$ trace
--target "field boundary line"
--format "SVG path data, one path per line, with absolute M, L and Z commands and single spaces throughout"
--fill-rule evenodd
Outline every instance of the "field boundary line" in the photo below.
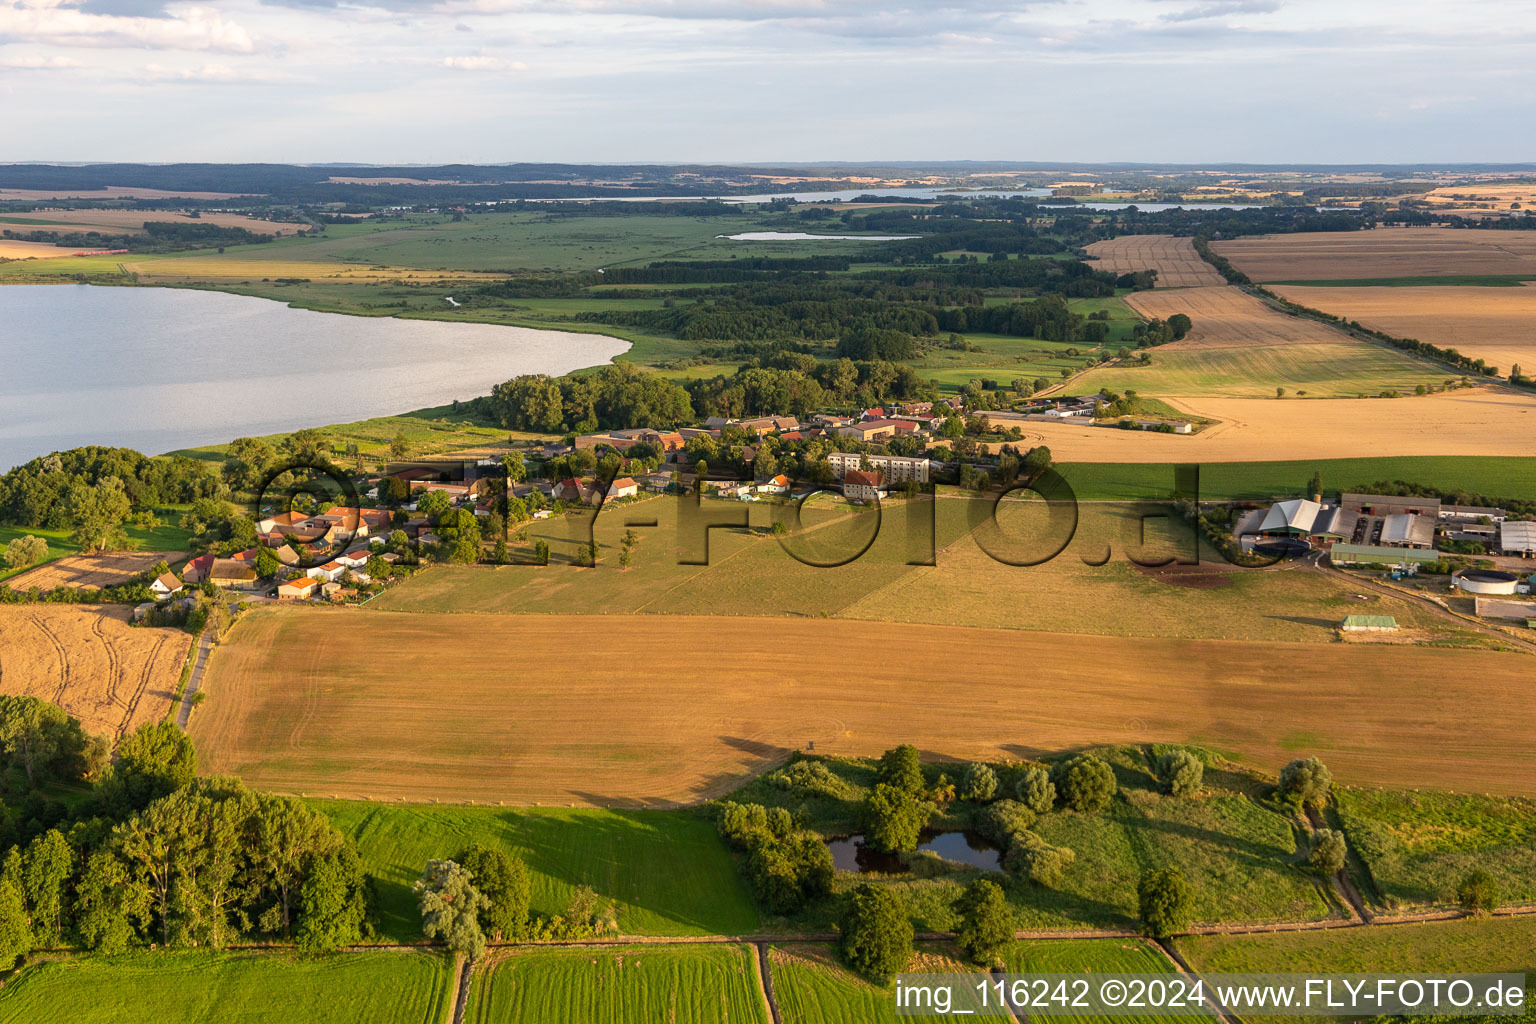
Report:
M 759 941 L 753 944 L 755 948 L 755 972 L 757 976 L 759 990 L 767 1007 L 772 1024 L 782 1024 L 782 1018 L 774 990 L 769 957 L 769 942 Z

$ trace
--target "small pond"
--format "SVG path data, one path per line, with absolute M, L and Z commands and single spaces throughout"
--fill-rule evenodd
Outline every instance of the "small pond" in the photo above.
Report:
M 1001 870 L 1001 851 L 977 833 L 965 831 L 925 832 L 920 835 L 919 851 L 932 853 L 947 860 L 971 866 L 983 870 Z M 861 834 L 826 841 L 837 870 L 861 873 L 899 874 L 910 870 L 898 854 L 880 852 L 866 846 Z

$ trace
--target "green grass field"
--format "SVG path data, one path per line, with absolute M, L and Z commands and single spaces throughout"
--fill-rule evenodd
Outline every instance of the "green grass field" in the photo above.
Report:
M 417 952 L 316 955 L 192 951 L 135 953 L 116 956 L 47 961 L 23 968 L 0 987 L 0 1023 L 33 1024 L 44 1021 L 68 1021 L 74 1024 L 145 1024 L 149 1022 L 217 1021 L 244 1024 L 359 1024 L 444 1024 L 450 1019 L 454 997 L 447 955 Z
M 1102 940 L 1057 940 L 1014 943 L 1003 955 L 1005 972 L 1020 974 L 1066 974 L 1089 973 L 1118 974 L 1173 974 L 1175 969 L 1169 959 L 1145 941 L 1129 939 L 1106 939 Z M 1130 1015 L 1107 1018 L 1071 1013 L 1031 1014 L 1055 1024 L 1085 1024 L 1109 1020 L 1149 1024 L 1167 1019 L 1148 1015 Z
M 666 1022 L 670 1024 L 768 1024 L 768 1010 L 757 980 L 754 949 L 740 945 L 710 945 L 690 947 L 611 947 L 580 949 L 528 949 L 496 955 L 474 975 L 464 1019 L 469 1024 L 573 1024 L 577 1022 Z
M 1133 928 L 1136 917 L 1136 884 L 1143 870 L 1176 866 L 1186 875 L 1192 891 L 1194 920 L 1213 923 L 1319 920 L 1341 915 L 1324 884 L 1297 866 L 1297 838 L 1291 823 L 1262 799 L 1268 785 L 1251 776 L 1217 765 L 1208 767 L 1200 795 L 1183 800 L 1160 794 L 1139 748 L 1118 748 L 1101 752 L 1115 768 L 1121 791 L 1106 813 L 1088 815 L 1063 810 L 1043 816 L 1034 829 L 1046 842 L 1073 849 L 1078 856 L 1059 888 L 1030 887 L 1015 899 L 1024 927 L 1060 927 L 1086 924 Z
M 1358 344 L 1255 345 L 1250 348 L 1152 349 L 1149 366 L 1111 365 L 1093 370 L 1074 380 L 1063 391 L 1068 394 L 1092 394 L 1104 389 L 1124 393 L 1127 389 L 1154 396 L 1274 397 L 1275 387 L 1285 387 L 1289 393 L 1315 398 L 1374 396 L 1387 389 L 1411 394 L 1417 385 L 1441 385 L 1449 375 L 1445 369 L 1381 346 Z
M 730 855 L 711 822 L 689 812 L 555 809 L 506 809 L 495 807 L 404 805 L 318 800 L 311 802 L 357 842 L 367 871 L 376 881 L 382 935 L 393 942 L 420 940 L 419 918 L 411 888 L 429 859 L 451 858 L 464 846 L 477 843 L 518 855 L 528 864 L 532 878 L 532 910 L 548 915 L 564 912 L 575 886 L 586 884 L 617 905 L 619 931 L 628 935 L 746 934 L 757 929 L 759 919 Z
M 1494 498 L 1536 500 L 1536 461 L 1527 458 L 1466 455 L 1211 463 L 1200 466 L 1200 499 L 1214 501 L 1267 499 L 1302 496 L 1314 471 L 1321 473 L 1327 494 L 1332 497 L 1342 490 L 1358 490 L 1381 481 L 1403 480 L 1448 491 L 1461 490 Z M 1158 464 L 1084 463 L 1057 466 L 1080 500 L 1168 500 L 1174 492 L 1173 467 Z
M 150 551 L 186 552 L 191 534 L 179 526 L 179 520 L 189 506 L 166 506 L 153 509 L 161 524 L 151 528 L 136 524 L 126 524 L 124 529 L 133 550 Z M 81 549 L 71 538 L 71 531 L 67 529 L 49 529 L 26 527 L 0 526 L 0 551 L 15 538 L 28 535 L 41 537 L 47 541 L 49 549 L 46 562 L 77 553 Z M 0 563 L 0 581 L 37 566 L 9 569 Z
M 1488 870 L 1497 880 L 1503 901 L 1510 903 L 1536 901 L 1536 800 L 1422 792 L 1413 793 L 1340 790 L 1337 815 L 1347 831 L 1352 848 L 1370 872 L 1366 893 L 1374 889 L 1382 906 L 1391 909 L 1427 905 L 1454 906 L 1456 885 L 1472 870 Z
M 876 984 L 851 971 L 841 963 L 832 947 L 819 944 L 792 944 L 771 947 L 769 957 L 776 997 L 784 1024 L 893 1024 L 907 1018 L 896 1015 L 894 984 Z M 976 967 L 959 961 L 957 950 L 947 944 L 919 943 L 908 970 L 937 973 L 976 971 Z

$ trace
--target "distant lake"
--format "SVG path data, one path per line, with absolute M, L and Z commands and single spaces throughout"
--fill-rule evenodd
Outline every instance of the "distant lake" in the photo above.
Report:
M 277 301 L 200 290 L 72 285 L 0 286 L 0 471 L 53 451 L 89 444 L 129 447 L 152 454 L 255 435 L 391 415 L 488 394 L 493 385 L 524 373 L 560 374 L 605 363 L 630 348 L 628 342 L 601 335 L 489 325 L 332 314 L 293 309 Z
M 921 237 L 910 235 L 893 236 L 885 235 L 850 235 L 816 234 L 800 232 L 768 231 L 757 231 L 726 235 L 720 235 L 715 237 L 729 240 L 750 241 L 785 241 L 830 240 L 880 241 L 905 240 Z

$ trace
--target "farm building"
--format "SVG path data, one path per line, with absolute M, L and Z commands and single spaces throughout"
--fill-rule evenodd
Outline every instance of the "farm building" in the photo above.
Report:
M 254 585 L 257 581 L 257 572 L 250 563 L 231 558 L 229 559 L 216 559 L 208 570 L 207 579 L 218 586 L 228 588 L 246 588 Z
M 302 577 L 282 582 L 277 589 L 277 596 L 279 600 L 298 600 L 311 598 L 319 592 L 320 580 Z
M 836 428 L 836 433 L 842 436 L 852 437 L 865 442 L 869 442 L 893 436 L 897 433 L 897 425 L 895 421 L 883 419 L 873 419 Z
M 1396 631 L 1398 627 L 1394 617 L 1389 616 L 1353 614 L 1346 617 L 1343 621 L 1341 628 L 1346 632 L 1387 632 Z
M 1408 548 L 1398 548 L 1364 544 L 1340 543 L 1333 546 L 1330 550 L 1331 561 L 1335 566 L 1369 564 L 1405 567 L 1439 560 L 1439 552 L 1432 550 L 1419 550 Z
M 1468 593 L 1496 595 L 1511 595 L 1516 593 L 1519 587 L 1519 576 L 1514 573 L 1494 570 L 1469 569 L 1458 573 L 1452 578 L 1452 585 Z
M 640 487 L 635 480 L 629 477 L 621 477 L 612 481 L 607 492 L 607 498 L 614 499 L 636 496 Z
M 1421 549 L 1429 549 L 1433 547 L 1434 535 L 1434 520 L 1424 515 L 1410 513 L 1388 514 L 1382 518 L 1381 530 L 1378 543 L 1382 546 Z
M 1382 516 L 1397 514 L 1425 515 L 1438 518 L 1441 512 L 1441 503 L 1438 499 L 1413 496 L 1396 496 L 1346 492 L 1341 495 L 1340 505 L 1369 515 Z
M 1530 557 L 1536 554 L 1536 522 L 1524 521 L 1507 521 L 1499 524 L 1499 549 L 1502 554 L 1523 557 Z
M 1306 537 L 1311 535 L 1319 515 L 1325 509 L 1320 503 L 1306 499 L 1293 499 L 1277 503 L 1269 509 L 1259 527 L 1259 533 L 1271 536 L 1281 535 Z

